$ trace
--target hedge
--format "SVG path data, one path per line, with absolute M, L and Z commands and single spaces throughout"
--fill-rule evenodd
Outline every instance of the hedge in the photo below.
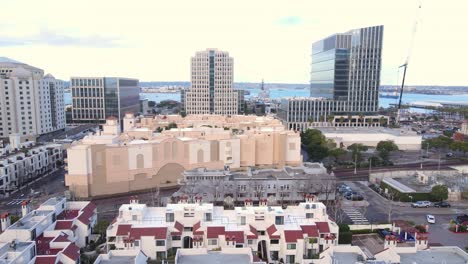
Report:
M 351 230 L 351 233 L 354 234 L 366 234 L 377 233 L 378 229 L 372 229 L 374 230 L 368 229 L 363 229 L 359 230 Z
M 341 232 L 340 234 L 339 232 L 339 236 L 338 243 L 341 244 L 351 244 L 352 240 L 352 232 Z
M 407 202 L 426 201 L 434 201 L 430 193 L 402 193 L 387 184 L 383 182 L 381 182 L 380 187 L 383 189 L 387 189 L 394 194 L 394 200 L 397 200 L 403 202 Z M 412 198 L 408 197 L 412 195 Z

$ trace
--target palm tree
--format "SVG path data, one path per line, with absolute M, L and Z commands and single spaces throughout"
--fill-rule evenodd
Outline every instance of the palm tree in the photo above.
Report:
M 335 117 L 333 117 L 335 116 L 331 114 L 327 116 L 327 121 L 331 123 L 332 122 L 333 122 Z
M 342 126 L 344 122 L 345 119 L 342 115 L 339 120 L 340 124 L 340 126 Z
M 386 121 L 386 120 L 382 115 L 379 120 L 380 125 L 383 126 L 385 125 Z

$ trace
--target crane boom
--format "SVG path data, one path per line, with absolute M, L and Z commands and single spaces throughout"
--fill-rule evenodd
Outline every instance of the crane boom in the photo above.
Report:
M 402 98 L 404 90 L 405 79 L 408 66 L 414 44 L 415 37 L 417 30 L 419 15 L 422 6 L 420 1 L 419 3 L 413 28 L 412 33 L 411 32 L 410 44 L 407 57 L 406 58 L 405 63 L 398 67 L 400 68 L 404 67 L 402 82 L 400 90 L 398 106 L 397 113 L 397 118 L 396 123 L 399 123 L 400 114 L 401 108 Z

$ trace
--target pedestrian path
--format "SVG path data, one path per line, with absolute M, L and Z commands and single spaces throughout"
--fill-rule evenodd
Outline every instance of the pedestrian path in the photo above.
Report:
M 13 200 L 7 203 L 7 205 L 19 205 L 24 201 L 29 199 L 13 199 Z
M 357 208 L 351 207 L 344 207 L 346 208 L 342 208 L 342 209 L 344 212 L 350 219 L 353 223 L 354 224 L 369 224 L 369 222 L 362 214 Z

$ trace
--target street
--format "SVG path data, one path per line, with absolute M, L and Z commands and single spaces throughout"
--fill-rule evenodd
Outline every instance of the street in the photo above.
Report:
M 439 243 L 448 246 L 458 246 L 463 247 L 468 246 L 468 234 L 456 234 L 448 230 L 450 224 L 450 220 L 457 214 L 468 213 L 468 203 L 452 203 L 452 208 L 437 208 L 433 207 L 425 208 L 412 208 L 409 203 L 391 202 L 386 199 L 368 187 L 366 181 L 356 181 L 352 182 L 346 181 L 345 183 L 353 189 L 363 195 L 364 199 L 368 202 L 368 207 L 364 209 L 362 208 L 355 208 L 370 224 L 384 223 L 388 222 L 389 216 L 391 221 L 396 220 L 405 220 L 412 221 L 417 225 L 421 224 L 426 226 L 426 215 L 430 214 L 435 216 L 436 224 L 429 224 L 429 239 L 430 243 Z M 362 219 L 349 211 L 349 207 L 343 210 L 346 215 L 345 222 L 350 224 L 354 223 L 358 224 Z

